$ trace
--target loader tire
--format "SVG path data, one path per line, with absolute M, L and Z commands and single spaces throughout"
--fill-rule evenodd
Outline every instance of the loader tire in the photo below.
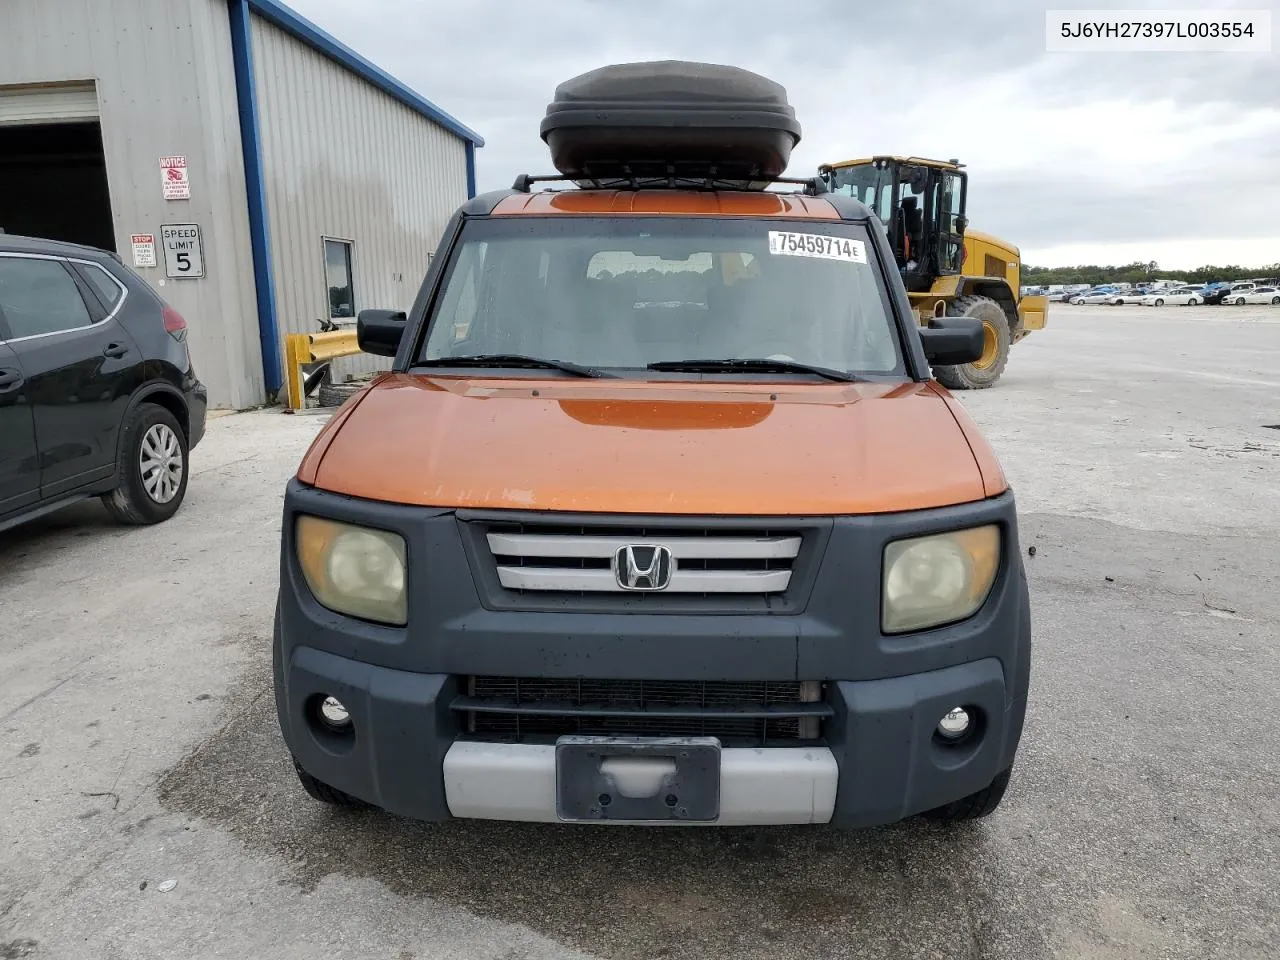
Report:
M 973 317 L 982 321 L 984 329 L 984 357 L 973 363 L 952 366 L 938 365 L 933 368 L 934 375 L 939 382 L 950 389 L 982 389 L 991 387 L 998 381 L 1007 363 L 1012 338 L 1007 317 L 999 304 L 990 298 L 979 296 L 959 296 L 951 302 L 947 315 Z

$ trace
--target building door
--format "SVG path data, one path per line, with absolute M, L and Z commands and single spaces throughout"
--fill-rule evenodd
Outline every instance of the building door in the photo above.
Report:
M 115 251 L 116 245 L 95 85 L 91 82 L 34 86 L 0 86 L 0 184 L 0 232 L 80 243 Z

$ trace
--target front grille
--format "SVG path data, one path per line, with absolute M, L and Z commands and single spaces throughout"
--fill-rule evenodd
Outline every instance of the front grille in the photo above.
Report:
M 817 570 L 835 523 L 831 517 L 721 517 L 670 515 L 649 516 L 521 511 L 463 511 L 456 511 L 460 534 L 482 604 L 489 610 L 566 613 L 727 614 L 795 615 L 803 611 L 810 598 Z M 628 589 L 627 547 L 635 564 L 643 567 L 653 560 L 646 550 L 665 546 L 671 554 L 658 564 L 659 589 L 644 589 L 652 583 L 636 583 L 640 589 Z
M 707 528 L 694 526 L 661 528 L 535 524 L 504 524 L 491 526 L 485 538 L 502 588 L 522 594 L 569 594 L 692 595 L 704 597 L 783 594 L 787 590 L 804 538 L 795 530 L 785 531 Z
M 464 730 L 475 736 L 507 742 L 549 741 L 566 734 L 610 736 L 714 736 L 726 743 L 760 745 L 818 739 L 821 719 L 831 712 L 821 701 L 821 684 L 814 682 L 663 681 L 520 678 L 477 676 L 465 678 L 461 688 L 468 692 L 452 705 L 460 714 Z

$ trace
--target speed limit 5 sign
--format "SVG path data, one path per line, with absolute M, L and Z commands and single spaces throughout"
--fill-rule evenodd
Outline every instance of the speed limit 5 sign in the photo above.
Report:
M 161 236 L 167 277 L 175 279 L 200 278 L 204 277 L 201 231 L 198 224 L 170 224 L 161 226 Z

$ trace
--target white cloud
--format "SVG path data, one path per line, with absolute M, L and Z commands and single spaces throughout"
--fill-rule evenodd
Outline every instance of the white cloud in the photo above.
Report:
M 1043 9 L 1022 0 L 993 0 L 960 13 L 929 0 L 854 6 L 799 0 L 780 18 L 775 4 L 746 0 L 729 7 L 711 0 L 650 0 L 641 7 L 612 0 L 527 0 L 518 7 L 505 0 L 455 2 L 411 0 L 292 0 L 296 8 L 486 137 L 476 163 L 481 190 L 506 187 L 519 172 L 547 172 L 551 164 L 536 129 L 557 82 L 611 61 L 671 58 L 731 63 L 769 75 L 786 85 L 805 132 L 788 173 L 807 176 L 822 162 L 881 152 L 959 158 L 969 166 L 973 225 L 1005 237 L 1039 264 L 1147 260 L 1192 265 L 1227 260 L 1248 265 L 1280 261 L 1275 235 L 1280 219 L 1280 57 L 1262 54 L 1046 54 Z M 1205 0 L 1204 7 L 1252 6 Z

